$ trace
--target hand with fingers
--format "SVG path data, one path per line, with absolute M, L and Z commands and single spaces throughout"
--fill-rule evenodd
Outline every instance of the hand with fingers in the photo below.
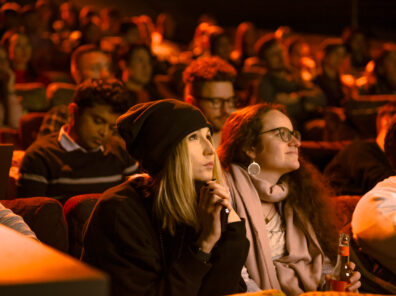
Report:
M 353 271 L 351 278 L 350 276 L 348 287 L 347 285 L 346 291 L 350 292 L 354 292 L 357 293 L 360 286 L 361 286 L 361 282 L 360 281 L 361 275 L 359 271 L 354 271 L 356 266 L 355 263 L 351 262 L 348 263 L 350 269 Z M 326 286 L 326 290 L 330 290 L 330 285 L 328 284 L 331 280 L 331 275 L 329 274 L 326 275 L 326 280 L 327 284 Z
M 239 216 L 236 214 L 231 205 L 230 198 L 230 194 L 229 189 L 213 180 L 208 182 L 203 186 L 201 187 L 198 205 L 198 214 L 201 226 L 201 232 L 197 242 L 197 244 L 203 252 L 210 253 L 214 246 L 220 238 L 221 234 L 221 223 L 220 214 L 222 209 L 224 208 L 228 209 L 229 213 L 227 223 L 235 222 L 240 220 Z

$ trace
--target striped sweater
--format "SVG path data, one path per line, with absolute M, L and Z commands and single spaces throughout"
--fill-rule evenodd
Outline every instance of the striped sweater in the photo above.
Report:
M 103 147 L 94 151 L 87 151 L 80 147 L 61 131 L 59 134 L 55 133 L 39 138 L 26 152 L 21 164 L 18 185 L 18 189 L 19 197 L 44 196 L 53 197 L 63 202 L 67 200 L 71 196 L 88 193 L 100 193 L 109 188 L 119 184 L 124 181 L 126 177 L 136 171 L 137 165 L 129 155 L 125 149 L 121 139 L 114 137 Z
M 37 239 L 35 235 L 28 225 L 25 223 L 22 217 L 13 213 L 10 209 L 6 208 L 0 203 L 0 224 L 2 224 L 8 227 L 29 237 Z

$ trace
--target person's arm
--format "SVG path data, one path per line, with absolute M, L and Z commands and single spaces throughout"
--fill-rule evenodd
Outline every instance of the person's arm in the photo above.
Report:
M 145 208 L 139 203 L 130 204 L 123 199 L 112 199 L 100 201 L 95 209 L 88 226 L 84 239 L 84 245 L 83 260 L 105 271 L 110 275 L 112 282 L 112 293 L 119 296 L 126 295 L 197 295 L 203 278 L 212 266 L 205 263 L 196 256 L 190 248 L 183 248 L 179 258 L 172 263 L 168 268 L 164 267 L 159 238 L 152 221 Z
M 44 159 L 41 154 L 34 151 L 28 150 L 24 156 L 19 171 L 19 177 L 17 181 L 18 187 L 18 196 L 21 197 L 46 196 L 48 184 L 48 169 Z
M 30 228 L 25 222 L 22 217 L 13 213 L 10 209 L 6 208 L 0 203 L 0 224 L 2 224 L 16 231 L 21 233 L 26 236 L 36 239 L 38 238 L 36 236 Z

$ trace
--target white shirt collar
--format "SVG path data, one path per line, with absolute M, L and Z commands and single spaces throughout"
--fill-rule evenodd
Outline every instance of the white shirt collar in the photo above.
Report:
M 88 151 L 84 148 L 77 144 L 67 133 L 65 129 L 65 125 L 61 127 L 58 137 L 58 140 L 61 146 L 68 152 L 74 151 L 77 150 L 81 150 L 86 153 L 89 152 L 96 152 L 100 150 L 103 152 L 104 150 L 103 144 L 97 148 L 93 150 Z

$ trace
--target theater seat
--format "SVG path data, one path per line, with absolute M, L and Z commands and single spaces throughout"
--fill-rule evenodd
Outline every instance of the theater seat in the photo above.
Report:
M 20 215 L 30 227 L 40 241 L 50 246 L 63 252 L 68 252 L 68 233 L 65 219 L 64 219 L 62 206 L 56 199 L 45 197 L 31 197 L 29 198 L 21 198 L 10 200 L 1 200 L 1 203 L 6 207 L 10 209 L 16 214 Z
M 46 97 L 46 89 L 43 83 L 19 83 L 15 85 L 15 90 L 16 94 L 22 98 L 21 103 L 24 110 L 28 112 L 46 111 L 48 109 Z
M 72 102 L 72 98 L 74 94 L 76 86 L 74 84 L 61 82 L 52 82 L 54 83 L 50 83 L 47 87 L 46 94 L 46 100 L 47 98 L 49 108 L 60 105 L 67 105 Z
M 86 194 L 75 196 L 67 200 L 65 204 L 63 209 L 65 218 L 68 226 L 69 236 L 69 253 L 76 258 L 80 258 L 81 253 L 83 244 L 83 235 L 85 226 L 88 220 L 97 201 L 101 194 L 99 193 L 92 194 Z
M 21 117 L 19 125 L 20 127 L 20 140 L 22 148 L 22 149 L 26 150 L 35 140 L 36 139 L 42 122 L 44 117 L 47 114 L 44 112 L 32 112 L 27 114 L 26 114 Z

